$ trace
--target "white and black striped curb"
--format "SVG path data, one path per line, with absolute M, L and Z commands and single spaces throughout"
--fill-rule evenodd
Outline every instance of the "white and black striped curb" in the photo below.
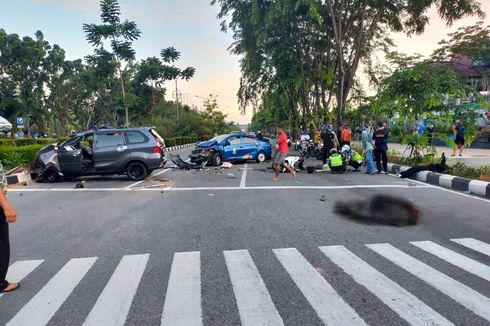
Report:
M 490 198 L 490 182 L 469 179 L 446 174 L 441 174 L 428 171 L 422 171 L 417 173 L 414 179 L 434 185 L 449 188 L 460 191 L 468 192 L 477 195 Z M 402 172 L 410 168 L 408 167 L 389 163 L 388 168 L 391 173 L 398 171 Z
M 31 177 L 30 173 L 24 172 L 20 173 L 18 173 L 6 176 L 8 186 L 9 185 L 18 184 L 20 183 L 29 182 L 31 181 Z
M 196 145 L 196 143 L 189 143 L 191 144 L 180 145 L 171 147 L 167 147 L 166 150 L 167 151 L 171 151 L 183 149 L 191 147 Z

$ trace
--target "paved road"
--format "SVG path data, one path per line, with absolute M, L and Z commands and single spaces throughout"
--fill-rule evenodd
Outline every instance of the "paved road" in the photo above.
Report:
M 0 298 L 0 325 L 215 325 L 408 325 L 490 325 L 490 244 L 489 201 L 386 175 L 369 176 L 353 172 L 342 175 L 300 173 L 296 181 L 286 174 L 275 184 L 267 164 L 261 165 L 250 162 L 225 170 L 188 171 L 162 170 L 158 176 L 137 184 L 118 177 L 88 180 L 84 189 L 74 189 L 74 183 L 50 185 L 34 185 L 12 191 L 9 197 L 19 213 L 19 220 L 11 228 L 12 256 L 11 279 L 23 278 L 22 289 Z M 358 223 L 338 217 L 331 212 L 335 201 L 363 199 L 375 193 L 388 193 L 413 200 L 421 209 L 422 221 L 420 225 L 401 228 Z M 319 201 L 322 194 L 327 196 L 327 201 Z

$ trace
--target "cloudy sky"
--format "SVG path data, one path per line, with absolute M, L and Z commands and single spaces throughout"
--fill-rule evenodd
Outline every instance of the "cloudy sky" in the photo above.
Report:
M 231 35 L 221 32 L 217 16 L 218 8 L 210 6 L 208 0 L 120 0 L 123 19 L 135 20 L 142 32 L 142 37 L 134 44 L 138 59 L 159 55 L 161 49 L 172 46 L 181 51 L 181 59 L 177 64 L 182 67 L 191 66 L 196 67 L 196 75 L 190 82 L 180 82 L 179 90 L 184 93 L 184 103 L 201 106 L 203 97 L 213 94 L 219 95 L 218 101 L 222 110 L 229 115 L 229 119 L 246 124 L 251 118 L 250 113 L 244 116 L 239 114 L 236 95 L 239 84 L 239 58 L 230 54 L 227 50 L 232 41 Z M 92 52 L 92 48 L 85 40 L 82 28 L 82 23 L 99 23 L 99 0 L 0 0 L 0 27 L 11 33 L 33 36 L 36 30 L 41 30 L 51 44 L 58 43 L 66 52 L 68 59 L 80 58 Z M 399 52 L 429 54 L 437 47 L 437 42 L 458 27 L 475 23 L 478 19 L 470 18 L 459 21 L 449 29 L 438 19 L 435 11 L 430 11 L 431 21 L 425 33 L 420 36 L 409 38 L 402 35 L 394 35 Z M 490 13 L 490 0 L 482 0 L 483 11 Z M 486 17 L 486 22 L 490 25 L 490 18 Z

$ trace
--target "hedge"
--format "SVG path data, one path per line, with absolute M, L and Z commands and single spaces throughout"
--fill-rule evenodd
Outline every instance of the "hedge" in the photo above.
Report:
M 203 136 L 199 137 L 195 136 L 181 136 L 177 137 L 169 138 L 164 138 L 166 147 L 171 147 L 179 145 L 183 145 L 187 144 L 194 143 L 201 141 L 205 141 L 210 139 L 210 136 Z
M 19 146 L 38 145 L 48 145 L 54 143 L 60 142 L 65 140 L 68 138 L 41 138 L 33 139 L 30 138 L 26 139 L 0 139 L 0 145 L 1 147 L 6 146 Z
M 0 146 L 0 160 L 2 164 L 6 169 L 10 169 L 19 166 L 28 166 L 36 157 L 39 151 L 45 145 L 35 144 L 37 145 L 15 146 Z

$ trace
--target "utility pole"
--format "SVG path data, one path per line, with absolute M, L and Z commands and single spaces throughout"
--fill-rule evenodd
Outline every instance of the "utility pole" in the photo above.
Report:
M 178 85 L 178 80 L 176 77 L 175 81 L 176 87 L 176 93 L 175 91 L 176 97 L 176 112 L 177 120 L 181 119 L 180 118 L 179 109 L 179 100 L 178 87 L 177 83 Z

